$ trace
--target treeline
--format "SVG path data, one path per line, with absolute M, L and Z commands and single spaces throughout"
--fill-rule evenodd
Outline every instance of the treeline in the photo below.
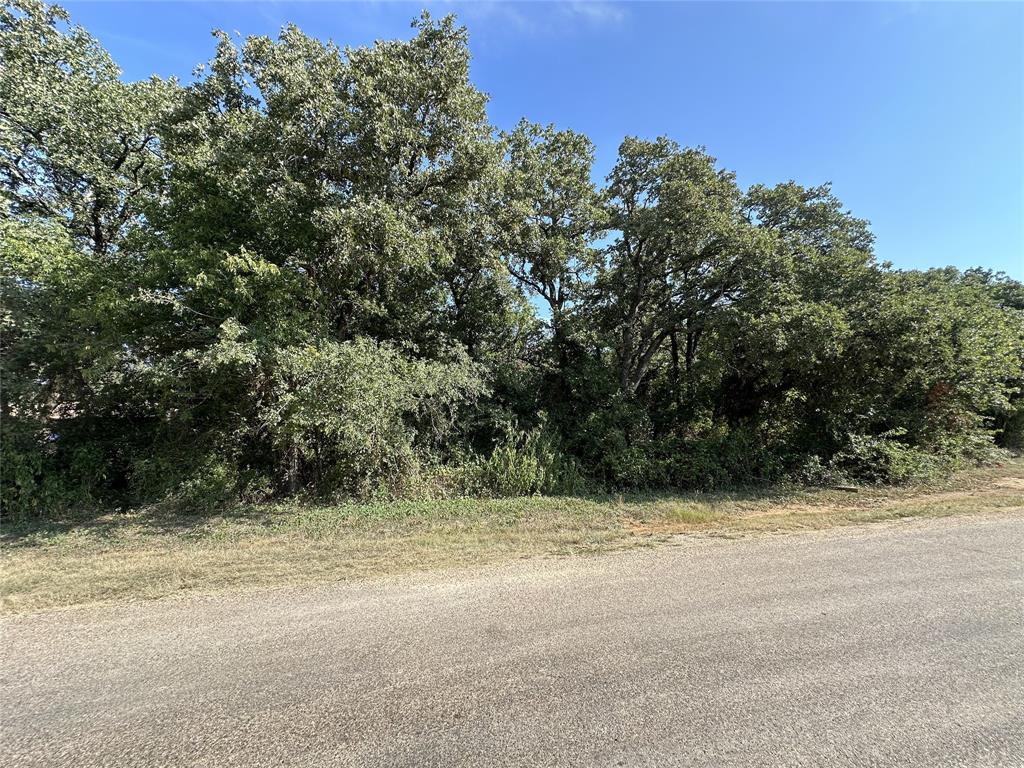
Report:
M 499 133 L 487 122 L 486 97 L 471 84 L 466 31 L 449 18 L 417 20 L 413 39 L 344 50 L 287 26 L 277 39 L 216 34 L 216 51 L 189 85 L 159 78 L 125 83 L 107 51 L 55 6 L 16 0 L 0 14 L 0 180 L 2 188 L 3 339 L 2 438 L 3 506 L 12 515 L 170 501 L 198 505 L 290 495 L 529 494 L 621 489 L 712 488 L 788 478 L 804 482 L 897 481 L 986 460 L 1021 442 L 1024 285 L 986 270 L 899 271 L 875 260 L 868 223 L 851 215 L 825 185 L 809 188 L 791 182 L 745 189 L 705 151 L 662 139 L 625 138 L 603 187 L 592 183 L 593 145 L 583 134 L 525 122 Z

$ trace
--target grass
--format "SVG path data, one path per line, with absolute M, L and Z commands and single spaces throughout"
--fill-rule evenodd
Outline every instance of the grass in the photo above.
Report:
M 127 599 L 156 598 L 178 593 L 350 579 L 415 570 L 495 562 L 530 556 L 590 553 L 651 544 L 685 533 L 733 535 L 827 527 L 922 516 L 1024 511 L 1024 459 L 999 466 L 971 471 L 926 486 L 862 490 L 856 493 L 831 490 L 765 489 L 734 493 L 597 497 L 545 497 L 396 502 L 318 506 L 290 504 L 242 508 L 204 517 L 148 510 L 108 514 L 98 518 L 6 526 L 0 535 L 0 604 L 6 613 Z

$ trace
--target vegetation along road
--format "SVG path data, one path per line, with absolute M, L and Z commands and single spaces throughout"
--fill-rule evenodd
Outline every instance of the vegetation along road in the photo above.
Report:
M 1024 514 L 1020 510 L 741 538 L 684 537 L 664 547 L 366 581 L 50 611 L 4 618 L 3 732 L 0 760 L 7 766 L 78 765 L 675 765 L 1021 765 L 1024 750 Z

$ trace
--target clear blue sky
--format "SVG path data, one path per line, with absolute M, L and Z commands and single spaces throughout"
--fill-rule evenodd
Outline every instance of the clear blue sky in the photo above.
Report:
M 273 34 L 289 20 L 310 34 L 354 46 L 382 38 L 409 37 L 409 22 L 425 6 L 437 15 L 453 11 L 470 30 L 473 81 L 491 96 L 489 117 L 501 129 L 523 117 L 586 132 L 597 144 L 599 176 L 607 173 L 623 135 L 668 135 L 685 144 L 705 146 L 746 185 L 794 179 L 807 185 L 832 180 L 835 191 L 857 215 L 871 219 L 879 257 L 904 268 L 981 265 L 1024 278 L 1024 3 L 520 3 L 208 3 L 71 2 L 65 7 L 113 53 L 130 79 L 156 74 L 189 78 L 193 66 L 212 55 L 212 27 L 248 34 Z

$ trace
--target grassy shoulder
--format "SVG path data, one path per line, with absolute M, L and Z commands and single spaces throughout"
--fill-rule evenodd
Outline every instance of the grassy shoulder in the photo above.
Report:
M 1024 511 L 1024 459 L 996 467 L 969 471 L 923 487 L 846 490 L 765 489 L 734 493 L 591 497 L 537 497 L 506 499 L 470 499 L 319 506 L 290 504 L 242 508 L 216 515 L 199 517 L 144 511 L 108 515 L 87 521 L 62 521 L 5 527 L 0 538 L 0 604 L 6 613 L 126 599 L 162 597 L 176 593 L 350 579 L 415 570 L 494 562 L 529 556 L 598 552 L 623 547 L 648 545 L 683 533 L 738 534 L 826 527 L 912 517 Z

